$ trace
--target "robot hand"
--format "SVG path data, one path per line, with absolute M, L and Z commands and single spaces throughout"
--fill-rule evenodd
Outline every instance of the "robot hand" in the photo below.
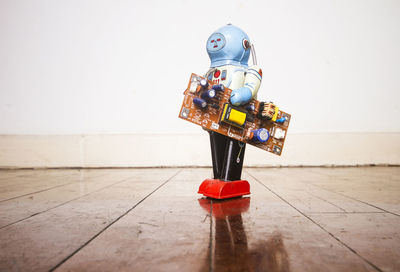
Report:
M 233 105 L 237 106 L 245 104 L 249 102 L 252 98 L 252 94 L 251 90 L 247 87 L 243 87 L 236 89 L 231 92 L 230 100 Z

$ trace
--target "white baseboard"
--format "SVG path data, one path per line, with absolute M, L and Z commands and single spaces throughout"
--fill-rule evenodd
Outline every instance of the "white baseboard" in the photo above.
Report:
M 174 135 L 170 134 L 158 135 L 98 135 L 42 136 L 18 136 L 6 135 L 0 136 L 0 168 L 72 167 L 144 167 L 167 166 L 211 166 L 211 159 L 207 132 L 202 132 L 197 135 Z M 381 164 L 400 165 L 400 133 L 323 133 L 321 134 L 289 134 L 281 157 L 271 154 L 248 145 L 246 151 L 245 166 L 293 166 L 350 165 Z

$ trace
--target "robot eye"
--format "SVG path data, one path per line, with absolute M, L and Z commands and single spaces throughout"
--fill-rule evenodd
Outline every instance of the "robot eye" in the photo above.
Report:
M 214 43 L 216 41 L 212 40 L 211 43 Z
M 250 42 L 246 39 L 244 39 L 243 42 L 243 47 L 246 49 L 244 50 L 248 50 L 250 47 Z
M 221 39 L 217 39 L 217 41 L 221 41 Z

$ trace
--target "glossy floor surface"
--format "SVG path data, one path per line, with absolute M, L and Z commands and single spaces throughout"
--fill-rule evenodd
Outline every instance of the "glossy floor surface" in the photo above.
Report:
M 211 169 L 139 169 L 107 170 L 0 170 L 0 271 L 251 271 L 400 271 L 400 167 L 365 167 L 360 168 L 281 168 L 245 169 L 242 177 L 250 181 L 252 194 L 247 197 L 223 201 L 217 201 L 203 198 L 196 193 L 200 182 L 211 175 Z

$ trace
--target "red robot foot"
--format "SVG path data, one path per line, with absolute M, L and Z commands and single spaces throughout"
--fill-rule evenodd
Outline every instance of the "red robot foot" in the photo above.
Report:
M 224 181 L 219 179 L 207 179 L 202 182 L 199 188 L 198 193 L 202 194 L 205 196 L 216 199 L 225 199 L 237 197 L 250 194 L 250 186 L 247 180 Z

